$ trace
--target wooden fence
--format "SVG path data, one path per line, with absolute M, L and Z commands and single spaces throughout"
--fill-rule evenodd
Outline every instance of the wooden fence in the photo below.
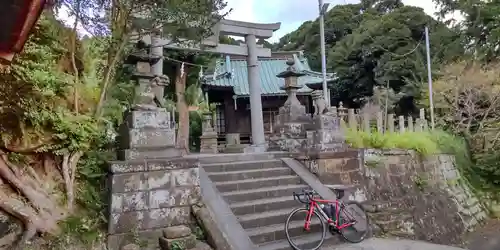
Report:
M 332 107 L 334 113 L 336 113 L 349 128 L 360 131 L 371 132 L 376 131 L 380 133 L 389 132 L 397 132 L 401 133 L 408 132 L 420 132 L 428 129 L 428 123 L 425 117 L 425 110 L 420 108 L 419 116 L 415 118 L 411 116 L 398 116 L 396 120 L 395 114 L 388 114 L 386 118 L 383 111 L 379 111 L 371 113 L 369 112 L 362 112 L 358 109 L 351 109 L 343 107 L 342 102 L 336 107 Z M 384 122 L 385 118 L 387 122 Z

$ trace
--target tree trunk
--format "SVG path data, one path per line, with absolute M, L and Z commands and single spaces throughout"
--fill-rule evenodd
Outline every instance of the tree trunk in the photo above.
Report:
M 176 74 L 175 87 L 176 94 L 177 100 L 176 107 L 177 105 L 177 111 L 179 115 L 178 124 L 177 147 L 187 153 L 189 152 L 189 111 L 187 103 L 185 97 L 186 84 L 187 74 L 187 67 L 184 67 L 184 71 L 181 76 L 181 66 L 178 66 Z
M 18 166 L 9 161 L 4 153 L 0 151 L 0 178 L 4 184 L 0 193 L 0 209 L 20 220 L 24 225 L 24 231 L 22 236 L 18 242 L 18 249 L 24 249 L 23 245 L 33 237 L 37 233 L 57 234 L 59 230 L 58 222 L 63 219 L 68 215 L 67 210 L 59 206 L 58 201 L 59 196 L 55 195 L 54 190 L 45 190 L 44 185 L 48 183 L 53 184 L 55 183 L 48 177 L 53 175 L 45 174 L 40 174 L 35 171 L 29 166 Z M 8 191 L 5 184 L 8 184 L 12 190 Z

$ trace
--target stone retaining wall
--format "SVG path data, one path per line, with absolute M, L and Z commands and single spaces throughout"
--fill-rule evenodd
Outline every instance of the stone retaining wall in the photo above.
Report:
M 346 190 L 346 198 L 364 202 L 374 225 L 378 233 L 391 235 L 443 244 L 460 244 L 463 233 L 470 229 L 487 216 L 477 199 L 465 181 L 460 175 L 455 165 L 454 157 L 449 155 L 439 155 L 423 158 L 410 151 L 394 150 L 385 151 L 365 149 L 333 153 L 320 153 L 304 161 L 305 165 L 320 178 L 323 184 L 338 185 Z
M 117 249 L 129 243 L 141 244 L 141 249 L 156 249 L 158 245 L 158 239 L 162 234 L 161 230 L 167 227 L 193 223 L 190 205 L 199 202 L 201 197 L 199 182 L 199 165 L 196 159 L 175 158 L 167 160 L 148 160 L 120 162 L 112 162 L 109 179 L 111 189 L 109 226 L 108 249 Z

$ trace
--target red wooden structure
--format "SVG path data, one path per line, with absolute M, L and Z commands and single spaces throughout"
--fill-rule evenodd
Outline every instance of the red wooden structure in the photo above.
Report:
M 41 13 L 46 2 L 46 0 L 0 0 L 0 63 L 9 63 L 13 58 L 15 54 L 20 52 L 28 38 L 31 30 L 37 21 Z

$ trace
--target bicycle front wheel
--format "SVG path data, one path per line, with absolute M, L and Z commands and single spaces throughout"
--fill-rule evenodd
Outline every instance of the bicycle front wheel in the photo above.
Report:
M 369 219 L 364 209 L 361 204 L 355 201 L 346 201 L 345 205 L 341 211 L 340 216 L 343 224 L 354 223 L 347 227 L 343 228 L 339 230 L 341 234 L 345 240 L 351 243 L 358 243 L 364 240 L 367 235 L 370 228 L 369 223 Z
M 311 213 L 310 223 L 311 222 L 309 230 L 305 230 L 305 224 L 309 211 L 308 209 L 302 208 L 297 208 L 290 213 L 286 221 L 285 226 L 285 231 L 287 239 L 292 248 L 296 250 L 318 250 L 324 242 L 326 235 L 326 231 L 327 229 L 326 224 L 315 209 L 312 215 Z

